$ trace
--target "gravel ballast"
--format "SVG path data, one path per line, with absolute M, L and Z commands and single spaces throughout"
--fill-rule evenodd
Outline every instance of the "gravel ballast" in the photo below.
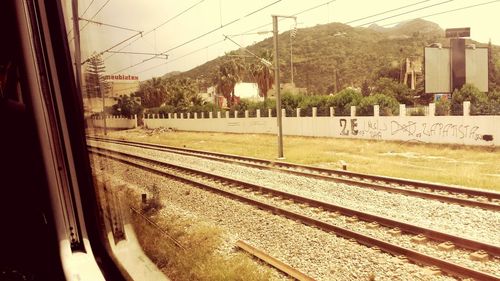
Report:
M 125 183 L 132 188 L 136 186 L 143 188 L 154 184 L 161 188 L 161 195 L 166 205 L 165 209 L 172 212 L 182 210 L 184 213 L 228 230 L 228 234 L 225 240 L 228 252 L 233 251 L 235 242 L 240 239 L 246 241 L 252 245 L 265 251 L 278 259 L 319 280 L 368 280 L 371 276 L 378 280 L 455 280 L 449 276 L 429 274 L 426 268 L 415 265 L 406 261 L 325 232 L 258 209 L 245 204 L 156 175 L 108 159 L 107 169 L 102 171 L 98 169 L 94 171 L 100 174 L 107 173 L 109 177 L 114 177 L 116 182 Z M 96 155 L 95 159 L 104 159 Z
M 391 193 L 326 181 L 272 171 L 258 169 L 176 154 L 126 146 L 118 144 L 108 144 L 99 143 L 100 146 L 117 149 L 122 149 L 127 152 L 139 155 L 144 155 L 160 160 L 223 176 L 231 176 L 232 178 L 268 187 L 350 208 L 377 215 L 391 218 L 474 240 L 500 245 L 500 213 L 492 211 L 446 203 L 398 194 Z M 93 144 L 98 144 L 94 141 L 89 142 Z

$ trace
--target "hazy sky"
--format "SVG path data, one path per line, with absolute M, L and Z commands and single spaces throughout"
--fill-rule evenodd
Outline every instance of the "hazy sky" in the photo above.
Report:
M 471 39 L 486 43 L 491 38 L 493 44 L 500 45 L 500 1 L 482 0 L 382 0 L 375 1 L 361 0 L 280 0 L 182 0 L 79 0 L 79 15 L 83 18 L 144 32 L 142 37 L 138 35 L 113 49 L 130 52 L 161 53 L 168 51 L 168 60 L 150 55 L 103 53 L 108 74 L 116 73 L 138 75 L 141 81 L 173 71 L 185 71 L 240 47 L 228 40 L 223 40 L 225 35 L 241 34 L 265 24 L 269 25 L 251 32 L 272 30 L 272 15 L 291 15 L 320 5 L 322 6 L 297 15 L 298 31 L 297 36 L 300 36 L 300 28 L 334 22 L 344 23 L 408 5 L 413 6 L 355 22 L 349 25 L 357 26 L 374 21 L 379 25 L 391 26 L 399 22 L 468 6 L 490 2 L 494 3 L 425 18 L 438 24 L 443 28 L 462 27 L 471 27 Z M 82 60 L 86 59 L 94 52 L 99 53 L 128 38 L 137 34 L 138 32 L 99 25 L 81 20 Z M 232 37 L 238 44 L 245 46 L 262 40 L 272 35 L 268 33 L 260 35 L 247 35 Z M 282 20 L 279 24 L 280 33 L 288 30 L 294 25 L 294 20 Z M 228 25 L 196 40 L 192 40 L 227 23 Z M 173 19 L 171 19 L 190 7 L 194 8 Z M 404 12 L 410 12 L 400 16 L 390 17 Z M 269 5 L 266 9 L 252 13 Z M 168 23 L 158 26 L 170 19 Z

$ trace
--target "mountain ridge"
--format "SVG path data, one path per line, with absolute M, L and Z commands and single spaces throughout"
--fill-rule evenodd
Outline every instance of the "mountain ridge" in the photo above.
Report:
M 423 62 L 423 53 L 424 47 L 436 42 L 445 46 L 449 45 L 448 39 L 444 37 L 444 30 L 436 23 L 420 19 L 415 19 L 400 23 L 392 27 L 384 27 L 372 24 L 368 27 L 353 27 L 340 23 L 333 23 L 298 29 L 297 34 L 292 43 L 293 49 L 294 81 L 297 87 L 307 88 L 310 93 L 317 94 L 330 93 L 334 88 L 339 89 L 349 86 L 355 86 L 360 87 L 364 81 L 371 81 L 388 74 L 397 75 L 406 57 Z M 216 66 L 228 58 L 228 55 L 247 54 L 240 49 L 207 62 L 192 69 L 171 77 L 188 77 L 203 80 L 202 86 L 209 86 Z M 282 83 L 290 82 L 290 48 L 289 31 L 279 34 L 280 46 L 280 66 Z M 258 54 L 265 50 L 272 50 L 273 44 L 271 36 L 246 48 L 252 52 Z M 500 57 L 500 50 L 499 46 L 494 46 L 495 58 Z M 467 39 L 468 42 L 476 43 L 478 47 L 487 45 Z M 246 62 L 256 62 L 251 58 L 245 58 Z M 247 75 L 244 80 L 248 81 L 252 79 Z

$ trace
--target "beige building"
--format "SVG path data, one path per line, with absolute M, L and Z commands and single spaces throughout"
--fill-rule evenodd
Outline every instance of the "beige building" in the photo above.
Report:
M 138 76 L 126 75 L 105 75 L 104 77 L 108 84 L 108 90 L 105 94 L 105 100 L 104 102 L 106 107 L 110 107 L 117 103 L 116 98 L 117 98 L 123 95 L 129 96 L 135 92 L 139 89 L 139 80 Z M 95 113 L 103 112 L 103 102 L 102 98 L 98 97 L 93 98 L 84 98 L 83 101 L 85 114 L 88 115 Z
M 137 76 L 125 75 L 106 75 L 105 78 L 109 85 L 109 89 L 107 92 L 107 97 L 118 97 L 122 95 L 126 95 L 130 96 L 133 93 L 139 89 L 139 81 Z

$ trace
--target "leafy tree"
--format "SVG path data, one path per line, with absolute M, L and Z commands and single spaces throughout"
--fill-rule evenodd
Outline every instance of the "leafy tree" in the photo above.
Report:
M 364 116 L 371 116 L 374 114 L 373 107 L 375 105 L 379 105 L 380 115 L 384 116 L 389 115 L 393 115 L 397 112 L 399 107 L 398 102 L 394 97 L 382 94 L 375 94 L 370 96 L 364 97 L 359 103 L 358 107 L 358 111 L 359 115 Z
M 471 104 L 471 111 L 478 113 L 480 113 L 480 109 L 488 106 L 488 98 L 486 93 L 481 92 L 478 88 L 471 84 L 466 84 L 459 90 L 455 90 L 452 95 L 451 106 L 453 114 L 458 114 L 458 115 L 462 114 L 462 105 L 464 101 L 469 101 Z
M 493 56 L 491 40 L 490 40 L 488 44 L 488 74 L 489 90 L 492 91 L 497 87 L 500 82 L 500 77 L 498 77 L 497 68 L 495 64 Z
M 380 68 L 377 73 L 377 78 L 387 78 L 397 81 L 401 78 L 400 77 L 401 71 L 399 67 L 395 66 L 391 66 L 391 67 L 386 66 L 381 68 Z
M 401 84 L 397 82 L 392 79 L 386 78 L 379 78 L 375 83 L 373 92 L 377 93 L 381 93 L 390 96 L 394 97 L 399 103 L 403 103 L 407 105 L 414 105 L 414 99 L 413 94 L 406 85 Z
M 473 104 L 477 104 L 486 103 L 488 99 L 487 100 L 487 95 L 479 90 L 478 88 L 471 84 L 465 84 L 459 91 L 455 91 L 452 96 L 452 105 L 457 104 L 461 105 L 465 101 L 470 101 L 472 105 Z
M 188 78 L 183 78 L 179 79 L 169 79 L 166 84 L 167 94 L 165 104 L 172 106 L 178 110 L 186 110 L 190 106 L 194 106 L 201 105 L 202 101 L 201 97 L 197 93 L 195 81 Z
M 138 115 L 142 114 L 143 110 L 143 108 L 141 104 L 133 97 L 131 97 L 127 95 L 122 95 L 118 98 L 116 98 L 117 102 L 117 104 L 113 105 L 112 108 L 112 114 L 117 115 L 122 115 L 128 118 L 129 118 L 136 114 Z
M 137 96 L 141 98 L 142 104 L 144 107 L 149 108 L 154 107 L 158 107 L 162 104 L 167 100 L 167 96 L 166 83 L 164 79 L 160 78 L 152 77 L 154 78 L 148 80 L 144 82 L 139 85 L 139 89 L 136 93 Z
M 87 62 L 85 71 L 84 75 L 85 81 L 85 88 L 87 97 L 102 97 L 109 89 L 109 83 L 104 79 L 105 67 L 104 63 L 100 55 L 93 55 Z
M 229 60 L 219 65 L 216 70 L 215 74 L 213 78 L 213 82 L 217 93 L 222 95 L 226 98 L 228 107 L 231 107 L 235 98 L 234 88 L 236 84 L 242 80 L 242 73 L 245 68 L 241 62 L 237 60 Z
M 259 96 L 264 97 L 264 99 L 267 99 L 267 93 L 274 83 L 274 78 L 273 71 L 267 66 L 260 62 L 250 65 L 249 69 L 254 81 L 257 83 L 259 91 Z M 260 57 L 270 62 L 273 58 L 271 52 L 267 51 L 262 52 Z
M 350 113 L 350 107 L 353 106 L 357 106 L 363 97 L 361 93 L 357 91 L 350 89 L 345 89 L 340 92 L 334 95 L 331 101 L 333 106 L 335 107 L 335 112 L 339 114 L 340 115 L 349 115 Z
M 287 115 L 291 115 L 296 109 L 297 108 L 301 107 L 301 103 L 302 101 L 305 97 L 301 95 L 295 95 L 288 92 L 285 92 L 281 97 L 281 102 L 282 108 L 284 108 L 287 114 Z

